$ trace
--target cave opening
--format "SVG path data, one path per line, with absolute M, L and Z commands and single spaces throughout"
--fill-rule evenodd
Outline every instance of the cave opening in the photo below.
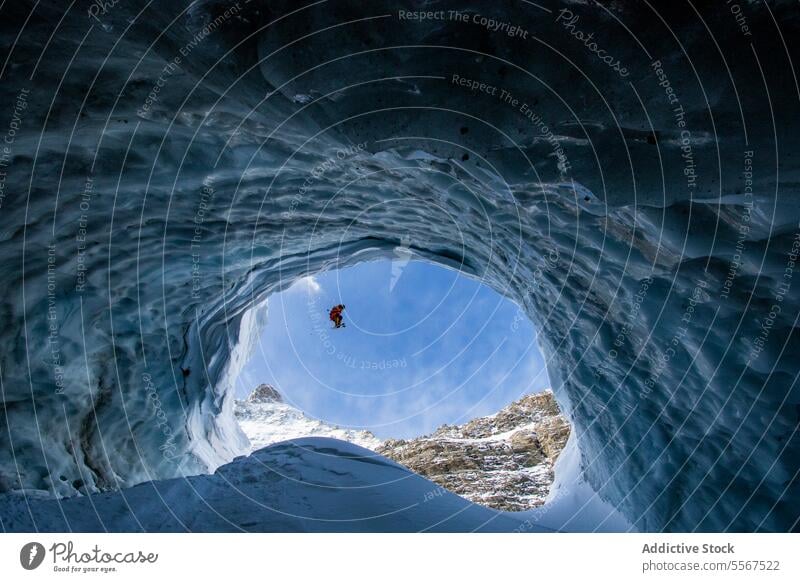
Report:
M 498 509 L 522 511 L 543 505 L 553 483 L 555 463 L 571 431 L 551 392 L 544 357 L 538 347 L 536 328 L 522 309 L 479 278 L 415 257 L 408 245 L 400 245 L 387 257 L 302 277 L 267 299 L 266 322 L 249 359 L 235 379 L 236 415 L 254 450 L 295 438 L 322 436 L 348 441 L 393 459 L 442 486 L 473 501 Z M 336 329 L 328 311 L 337 304 L 345 304 L 343 326 Z

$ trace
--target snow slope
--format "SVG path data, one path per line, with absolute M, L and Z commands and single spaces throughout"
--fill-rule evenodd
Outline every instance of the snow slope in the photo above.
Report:
M 499 512 L 468 502 L 395 463 L 368 450 L 342 441 L 323 438 L 305 438 L 270 446 L 219 468 L 214 474 L 142 484 L 122 491 L 60 500 L 32 500 L 28 506 L 22 495 L 0 496 L 0 517 L 4 531 L 146 531 L 150 532 L 195 531 L 323 532 L 512 531 L 524 525 L 524 515 Z M 547 531 L 536 525 L 531 531 Z
M 268 385 L 261 385 L 245 400 L 237 400 L 235 406 L 235 414 L 241 428 L 250 441 L 251 450 L 257 450 L 272 444 L 301 437 L 329 437 L 349 442 L 374 451 L 383 442 L 368 431 L 342 428 L 320 420 L 308 417 L 301 411 L 283 401 L 281 396 L 275 391 L 268 397 L 261 396 L 258 392 Z

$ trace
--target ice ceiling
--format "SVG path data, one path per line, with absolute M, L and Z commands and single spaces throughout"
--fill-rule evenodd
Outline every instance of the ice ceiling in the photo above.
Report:
M 2 9 L 1 207 L 0 356 L 3 407 L 0 422 L 0 490 L 46 490 L 61 495 L 131 486 L 146 480 L 208 472 L 244 450 L 245 441 L 232 416 L 232 381 L 265 319 L 264 298 L 302 276 L 391 253 L 403 244 L 415 255 L 478 276 L 523 307 L 538 327 L 554 390 L 575 427 L 584 475 L 593 488 L 638 528 L 648 530 L 788 530 L 797 527 L 800 505 L 798 274 L 798 148 L 797 13 L 792 2 L 742 3 L 738 14 L 722 3 L 705 8 L 692 3 L 410 2 L 323 0 L 241 2 L 6 3 Z

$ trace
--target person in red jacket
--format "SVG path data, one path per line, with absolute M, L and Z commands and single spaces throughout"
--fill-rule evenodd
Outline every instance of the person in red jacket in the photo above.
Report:
M 335 328 L 339 328 L 345 326 L 343 319 L 342 313 L 346 306 L 342 304 L 338 304 L 331 309 L 329 315 L 330 320 L 334 323 Z

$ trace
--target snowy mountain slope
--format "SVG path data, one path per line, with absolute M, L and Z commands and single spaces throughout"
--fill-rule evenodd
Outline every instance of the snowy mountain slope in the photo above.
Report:
M 271 385 L 261 384 L 245 401 L 235 401 L 235 414 L 241 428 L 250 440 L 252 450 L 256 450 L 272 444 L 300 437 L 328 437 L 343 440 L 373 450 L 382 444 L 381 440 L 368 431 L 348 429 L 335 426 L 320 420 L 307 417 L 303 412 L 286 403 L 278 392 Z

